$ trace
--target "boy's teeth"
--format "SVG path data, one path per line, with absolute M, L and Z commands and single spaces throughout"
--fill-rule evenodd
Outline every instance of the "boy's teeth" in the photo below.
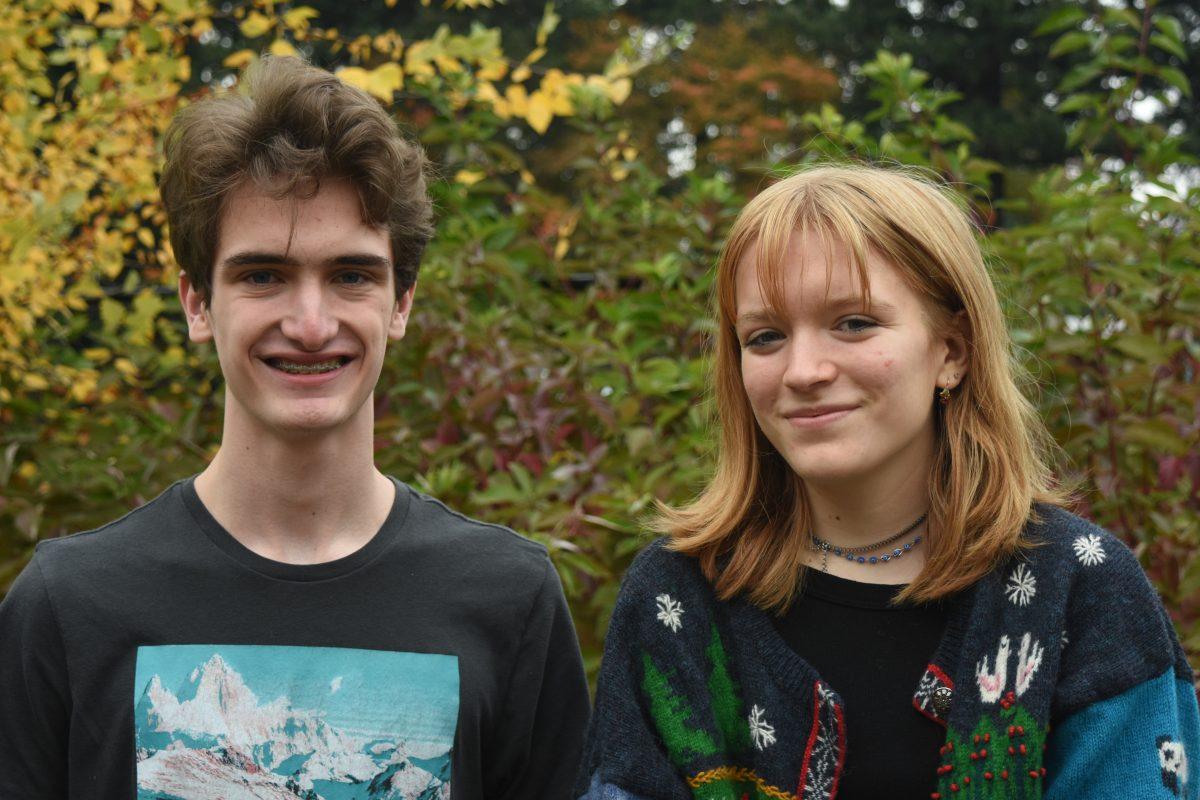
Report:
M 273 364 L 278 368 L 286 372 L 293 374 L 312 374 L 331 371 L 341 366 L 342 363 L 341 359 L 334 359 L 327 361 L 308 364 L 302 364 L 275 359 Z

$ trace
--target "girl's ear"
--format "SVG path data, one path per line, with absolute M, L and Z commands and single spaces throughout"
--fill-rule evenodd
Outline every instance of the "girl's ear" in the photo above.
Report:
M 946 349 L 945 359 L 939 373 L 938 386 L 953 388 L 957 386 L 969 370 L 969 355 L 970 325 L 965 311 L 958 311 L 952 319 L 950 329 L 943 339 Z

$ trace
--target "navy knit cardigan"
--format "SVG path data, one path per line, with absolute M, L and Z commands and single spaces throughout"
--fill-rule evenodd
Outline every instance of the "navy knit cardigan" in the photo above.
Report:
M 1132 553 L 1109 533 L 1061 509 L 1042 506 L 1026 534 L 1041 545 L 1026 550 L 951 601 L 946 630 L 911 698 L 914 712 L 945 728 L 934 798 L 1116 800 L 1199 798 L 1200 717 L 1191 672 L 1167 614 Z M 832 800 L 856 732 L 846 729 L 840 694 L 784 643 L 767 615 L 744 600 L 718 602 L 694 559 L 671 552 L 659 540 L 638 556 L 625 578 L 608 633 L 588 745 L 576 794 L 589 800 L 684 800 L 688 798 Z

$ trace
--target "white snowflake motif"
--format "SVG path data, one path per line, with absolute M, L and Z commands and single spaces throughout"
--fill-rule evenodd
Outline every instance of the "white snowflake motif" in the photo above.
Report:
M 675 600 L 668 594 L 659 594 L 655 599 L 658 609 L 656 617 L 660 621 L 674 632 L 678 632 L 682 624 L 681 618 L 684 611 L 681 603 Z
M 750 731 L 755 747 L 761 751 L 776 742 L 775 729 L 764 720 L 765 711 L 754 705 L 748 719 Z
M 1036 593 L 1036 579 L 1032 572 L 1028 569 L 1026 564 L 1022 563 L 1018 565 L 1010 576 L 1009 581 L 1004 591 L 1008 599 L 1015 605 L 1028 606 Z
M 1090 566 L 1102 563 L 1105 559 L 1106 555 L 1099 536 L 1094 534 L 1077 537 L 1072 544 L 1076 556 L 1083 565 Z

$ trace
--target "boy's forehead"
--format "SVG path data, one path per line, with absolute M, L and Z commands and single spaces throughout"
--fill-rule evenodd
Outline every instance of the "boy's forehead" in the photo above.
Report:
M 390 254 L 390 240 L 386 230 L 368 225 L 363 219 L 361 205 L 357 191 L 346 179 L 327 179 L 322 181 L 318 191 L 311 195 L 288 194 L 280 197 L 272 189 L 245 182 L 230 192 L 219 221 L 216 264 L 218 268 L 233 254 L 238 252 L 287 253 L 316 250 L 327 256 L 330 250 L 372 254 L 386 259 Z

